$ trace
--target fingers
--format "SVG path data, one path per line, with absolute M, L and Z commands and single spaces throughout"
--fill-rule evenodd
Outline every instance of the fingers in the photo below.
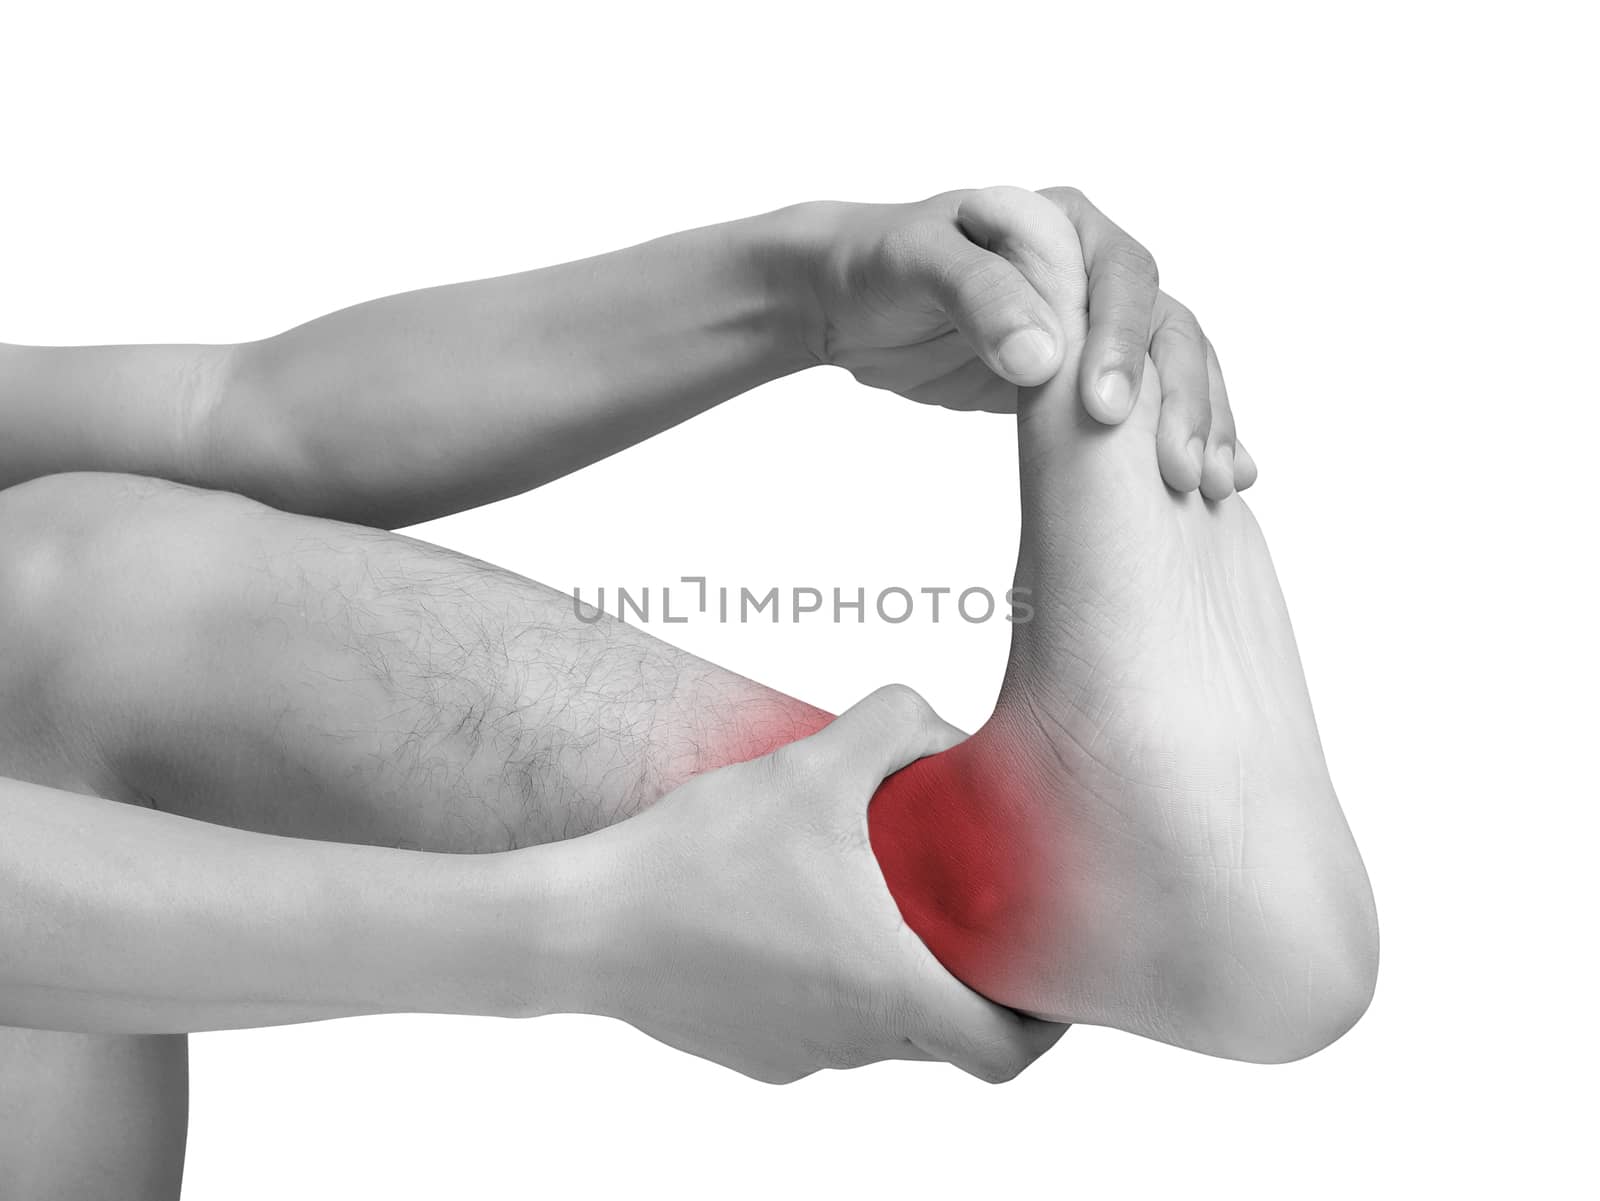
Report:
M 1214 492 L 1203 492 L 1210 499 L 1223 499 L 1228 493 L 1229 465 L 1231 461 L 1232 490 L 1243 491 L 1252 486 L 1258 478 L 1258 468 L 1253 458 L 1238 440 L 1226 386 L 1214 348 L 1208 339 L 1203 339 L 1205 347 L 1211 416 L 1207 439 L 1207 463 L 1215 461 L 1211 469 L 1215 478 Z
M 991 371 L 1019 386 L 1033 386 L 1051 377 L 1061 364 L 1064 342 L 1061 326 L 1053 311 L 1015 264 L 966 238 L 955 225 L 936 224 L 921 230 L 914 250 L 902 251 L 916 260 L 907 266 Z
M 1053 376 L 1063 363 L 1067 348 L 1081 345 L 1082 330 L 1064 329 L 1060 315 L 1081 312 L 1084 304 L 1083 259 L 1075 230 L 1059 208 L 1035 193 L 1015 187 L 993 187 L 964 194 L 951 222 L 941 220 L 922 224 L 890 247 L 889 253 L 900 260 L 896 266 L 918 280 L 991 371 L 1015 385 L 1036 386 Z
M 943 720 L 919 694 L 905 685 L 893 684 L 874 691 L 815 734 L 792 744 L 778 753 L 808 763 L 817 763 L 845 777 L 850 785 L 860 785 L 859 791 L 870 793 L 885 778 L 920 758 L 952 748 L 967 736 Z
M 948 1008 L 948 1021 L 938 1029 L 914 1040 L 927 1052 L 988 1083 L 1002 1083 L 1011 1080 L 1058 1041 L 1069 1027 L 1026 1017 L 989 1002 L 952 979 L 951 985 L 965 995 Z
M 1098 210 L 1075 188 L 1053 188 L 1041 193 L 1063 211 L 1078 233 L 1088 273 L 1088 331 L 1079 370 L 1079 390 L 1088 413 L 1105 424 L 1118 424 L 1127 418 L 1139 393 L 1145 354 L 1149 343 L 1158 291 L 1158 272 L 1151 253 Z
M 1180 492 L 1191 492 L 1201 484 L 1206 444 L 1211 424 L 1210 384 L 1206 340 L 1197 322 L 1188 309 L 1163 293 L 1158 298 L 1150 354 L 1160 380 L 1162 403 L 1157 431 L 1157 457 L 1163 479 L 1170 488 Z
M 1242 443 L 1236 443 L 1235 452 L 1235 488 L 1241 492 L 1252 486 L 1258 478 L 1258 467 L 1249 452 Z
M 1081 320 L 1087 297 L 1083 253 L 1076 230 L 1061 209 L 1036 192 L 1014 187 L 991 187 L 975 191 L 964 198 L 957 211 L 956 222 L 962 233 L 977 245 L 1008 260 L 1056 315 L 1077 319 L 1080 327 L 1064 329 L 1069 341 L 1078 342 L 1082 336 Z
M 1221 370 L 1213 348 L 1207 340 L 1206 354 L 1211 411 L 1211 422 L 1207 438 L 1200 487 L 1202 493 L 1208 500 L 1221 501 L 1233 493 L 1235 485 L 1235 427 Z

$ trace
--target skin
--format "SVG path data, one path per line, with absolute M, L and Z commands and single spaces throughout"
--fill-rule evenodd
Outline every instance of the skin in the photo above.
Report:
M 491 855 L 438 854 L 264 835 L 13 780 L 0 793 L 8 837 L 0 855 L 9 902 L 0 922 L 8 957 L 0 995 L 0 1015 L 38 1029 L 116 1033 L 235 1028 L 387 1012 L 474 1013 L 524 1017 L 560 1011 L 623 1017 L 669 1043 L 766 1080 L 785 1082 L 825 1066 L 854 1066 L 887 1058 L 943 1058 L 989 1080 L 1012 1077 L 1059 1033 L 985 1002 L 950 978 L 898 922 L 864 845 L 866 804 L 883 776 L 961 739 L 908 690 L 890 687 L 776 755 L 701 775 L 622 839 L 580 838 Z M 794 991 L 795 964 L 826 961 L 830 986 Z M 860 851 L 840 856 L 836 844 L 859 832 Z
M 0 390 L 8 409 L 7 439 L 0 447 L 0 488 L 44 474 L 77 471 L 132 472 L 251 496 L 284 510 L 393 529 L 525 491 L 620 450 L 760 384 L 815 365 L 839 365 L 861 380 L 928 403 L 1013 412 L 1019 385 L 1034 385 L 1058 372 L 1067 350 L 1058 319 L 1022 269 L 1060 236 L 1064 208 L 1079 213 L 1091 279 L 1089 340 L 1080 371 L 1140 375 L 1147 345 L 1172 385 L 1174 440 L 1182 444 L 1198 430 L 1220 454 L 1234 443 L 1223 390 L 1208 388 L 1204 339 L 1173 337 L 1148 254 L 1072 190 L 990 189 L 949 193 L 909 205 L 806 204 L 738 222 L 690 231 L 580 262 L 369 301 L 260 341 L 227 346 L 0 347 Z M 1047 325 L 1052 347 L 1017 370 L 1004 367 L 1000 346 Z M 1112 423 L 1127 414 L 1088 397 L 1089 412 Z M 1242 457 L 1226 487 L 1248 486 L 1255 474 Z
M 918 752 L 943 749 L 955 735 L 915 699 L 896 692 L 822 731 L 819 751 L 788 745 L 781 761 L 704 774 L 703 730 L 762 691 L 614 624 L 580 623 L 568 599 L 406 538 L 279 513 L 251 501 L 135 477 L 52 476 L 3 494 L 0 523 L 15 554 L 5 581 L 5 659 L 19 668 L 0 708 L 0 751 L 16 773 L 57 783 L 55 791 L 7 780 L 0 800 L 10 837 L 0 870 L 17 924 L 0 929 L 8 954 L 0 1007 L 6 1021 L 93 1032 L 197 1030 L 394 1010 L 529 1014 L 559 1010 L 618 1015 L 674 1045 L 772 1082 L 882 1058 L 946 1058 L 989 1080 L 1011 1077 L 1060 1033 L 986 1003 L 950 977 L 900 924 L 865 847 L 865 810 L 877 781 Z M 774 818 L 760 845 L 725 859 L 726 812 L 816 806 L 821 797 L 864 833 L 846 874 L 820 880 L 800 826 Z M 751 891 L 738 937 L 712 923 L 678 930 L 672 963 L 644 970 L 669 939 L 651 924 L 671 895 L 673 912 L 729 913 L 726 889 L 754 878 L 785 903 L 765 918 Z M 826 981 L 806 993 L 815 1003 L 713 1041 L 710 1013 L 769 1014 L 776 948 Z M 675 817 L 629 835 L 627 855 L 570 837 L 635 811 L 687 776 L 699 776 Z M 689 680 L 678 711 L 627 700 L 643 681 Z M 482 854 L 440 855 L 268 837 L 246 829 Z M 782 744 L 827 724 L 824 714 L 784 712 Z M 71 911 L 73 942 L 28 915 Z M 444 901 L 487 896 L 475 917 Z M 63 1059 L 82 1055 L 83 1039 L 62 1035 Z M 118 625 L 125 642 L 82 637 Z M 484 652 L 466 663 L 457 630 Z M 182 883 L 151 901 L 151 882 Z
M 951 969 L 990 998 L 1051 1020 L 1104 1024 L 1225 1057 L 1270 1062 L 1299 1058 L 1330 1043 L 1361 1017 L 1376 985 L 1378 938 L 1371 889 L 1329 778 L 1285 605 L 1259 528 L 1240 497 L 1175 492 L 1157 477 L 1166 407 L 1152 365 L 1132 413 L 1119 426 L 1102 425 L 1080 402 L 1081 373 L 1071 355 L 1054 379 L 1022 394 L 1017 418 L 1023 526 L 1016 581 L 1036 607 L 1032 621 L 1015 625 L 1007 674 L 992 719 L 960 748 L 921 761 L 885 784 L 872 831 L 896 894 L 926 877 L 942 885 L 912 895 L 950 901 L 908 916 Z M 1089 275 L 1070 227 L 1028 266 L 1029 281 L 1054 307 L 1071 347 L 1087 346 Z
M 958 737 L 905 690 L 891 691 L 774 757 L 703 775 L 663 817 L 602 848 L 565 836 L 634 811 L 673 773 L 699 774 L 697 725 L 750 700 L 757 687 L 708 669 L 698 687 L 704 713 L 683 719 L 623 701 L 641 673 L 689 676 L 698 665 L 627 630 L 579 623 L 565 597 L 543 612 L 515 578 L 403 538 L 278 513 L 246 500 L 130 477 L 49 477 L 0 497 L 0 525 L 17 553 L 4 582 L 6 661 L 20 667 L 0 706 L 0 750 L 16 772 L 130 804 L 6 780 L 0 799 L 9 836 L 0 872 L 9 896 L 0 1009 L 8 1020 L 85 1031 L 192 1030 L 404 1009 L 527 1015 L 561 1009 L 619 1016 L 669 1043 L 772 1082 L 882 1058 L 943 1058 L 991 1081 L 1011 1077 L 1060 1033 L 991 1005 L 954 981 L 900 923 L 865 846 L 865 809 L 880 776 Z M 135 1143 L 142 1161 L 182 1159 L 181 1038 L 133 1040 L 170 1068 L 138 1108 L 103 1090 L 105 1109 L 79 1127 L 52 1126 L 63 1162 L 106 1161 L 109 1180 Z M 483 631 L 515 606 L 529 623 L 490 637 L 489 648 L 521 648 L 514 677 L 455 662 L 462 691 L 418 691 L 463 644 L 447 627 Z M 112 1039 L 13 1034 L 23 1061 L 125 1073 L 130 1056 Z M 561 761 L 552 777 L 507 771 L 510 752 L 479 735 L 543 700 L 553 713 L 526 728 L 525 762 Z M 281 839 L 212 823 L 485 854 L 442 855 Z M 765 990 L 786 992 L 796 964 L 822 977 L 801 1008 L 787 995 L 776 1023 Z M 740 896 L 738 931 L 707 921 L 660 929 L 660 914 L 730 913 L 730 890 Z M 48 1175 L 38 1141 L 5 1156 L 6 1169 Z M 784 819 L 786 808 L 818 816 L 827 802 L 836 831 Z M 827 720 L 811 711 L 785 728 L 785 744 Z M 854 827 L 861 849 L 836 865 L 840 830 Z M 319 703 L 284 725 L 288 692 Z M 590 685 L 562 698 L 550 687 L 576 673 Z M 28 915 L 70 911 L 73 922 L 43 927 Z M 125 643 L 81 636 L 121 622 Z M 193 666 L 203 661 L 219 690 L 196 686 Z M 729 811 L 768 815 L 730 829 Z M 211 585 L 194 589 L 196 553 Z M 669 738 L 631 741 L 659 725 Z
M 1072 343 L 1058 306 L 1032 269 L 1060 236 L 1060 212 L 1082 200 L 1056 196 L 1042 206 L 1011 190 L 984 190 L 907 206 L 807 206 L 748 225 L 745 238 L 702 230 L 570 268 L 361 306 L 273 340 L 238 348 L 101 348 L 88 352 L 13 349 L 0 356 L 0 380 L 22 406 L 24 437 L 0 450 L 0 469 L 13 480 L 64 468 L 131 469 L 253 492 L 285 508 L 350 516 L 378 525 L 398 524 L 518 490 L 591 460 L 699 410 L 683 396 L 696 389 L 714 400 L 811 361 L 838 362 L 862 378 L 956 407 L 1008 408 L 1016 404 L 1016 387 L 1060 368 Z M 674 683 L 700 672 L 709 705 L 691 715 L 642 722 L 623 710 L 559 751 L 566 729 L 550 735 L 557 756 L 530 760 L 559 766 L 543 783 L 539 815 L 571 834 L 590 813 L 599 825 L 647 805 L 669 785 L 717 763 L 717 746 L 770 739 L 773 746 L 817 727 L 826 715 L 694 662 L 636 658 L 611 647 L 607 663 L 657 663 Z M 487 831 L 491 842 L 516 838 L 493 805 L 520 799 L 505 786 L 503 758 L 494 779 L 494 753 L 439 737 L 426 766 L 463 779 L 482 772 L 483 790 L 467 814 L 430 814 L 389 780 L 374 780 L 362 806 L 362 783 L 341 782 L 343 808 L 295 804 L 293 797 L 334 781 L 309 769 L 294 777 L 297 787 L 255 805 L 260 789 L 194 789 L 161 780 L 161 769 L 208 762 L 203 739 L 165 760 L 146 729 L 161 705 L 141 702 L 127 761 L 111 771 L 100 735 L 93 752 L 68 757 L 69 787 L 182 808 L 186 805 L 230 807 L 239 824 L 261 826 L 309 814 L 334 815 L 353 829 L 369 822 L 367 839 L 429 845 Z M 1184 446 L 1199 428 L 1196 342 L 1167 336 L 1152 272 L 1146 307 L 1126 265 L 1136 260 L 1110 226 L 1082 203 L 1079 214 L 1090 254 L 1089 343 L 1083 362 L 1114 363 L 1126 332 L 1142 323 L 1190 389 L 1166 398 Z M 705 328 L 652 327 L 660 303 L 640 305 L 636 320 L 605 336 L 638 339 L 629 349 L 644 357 L 672 345 L 672 372 L 597 382 L 595 375 L 637 355 L 597 355 L 585 366 L 584 321 L 561 329 L 564 345 L 579 341 L 577 357 L 514 353 L 561 311 L 551 298 L 592 287 L 598 312 L 658 280 Z M 518 609 L 444 604 L 422 614 L 411 645 L 423 662 L 460 644 L 439 612 L 464 615 L 480 632 L 505 623 L 507 635 L 527 628 L 512 620 L 538 589 L 522 581 L 514 590 Z M 1064 335 L 1055 352 L 1030 369 L 1004 365 L 1000 352 L 1011 331 L 1040 326 L 1040 298 Z M 475 727 L 459 720 L 483 710 L 455 695 L 428 690 L 410 697 L 457 737 Z M 676 737 L 619 756 L 589 775 L 597 745 L 602 761 L 611 731 L 670 730 Z M 291 538 L 290 563 L 304 573 L 309 544 L 345 551 L 344 537 L 323 529 Z M 1215 407 L 1226 399 L 1207 371 L 1207 447 L 1231 441 L 1231 423 L 1215 420 Z M 458 602 L 468 592 L 451 581 L 477 577 L 478 564 L 444 570 L 431 561 L 420 568 Z M 1013 1063 L 1056 1034 L 1053 1027 L 1001 1026 L 1012 1036 Z M 864 796 L 857 796 L 855 862 L 868 865 Z M 719 711 L 761 728 L 732 738 L 715 720 Z M 1084 410 L 1114 419 L 1120 415 L 1097 391 L 1083 399 Z M 924 387 L 940 377 L 975 385 L 978 400 L 960 405 L 961 386 Z M 22 737 L 13 755 L 25 764 L 39 757 L 39 737 Z M 319 592 L 308 577 L 286 579 L 304 595 L 339 598 L 349 593 Z M 1254 478 L 1238 458 L 1233 479 L 1218 479 L 1218 493 Z M 885 917 L 883 883 L 875 867 L 856 878 L 875 882 L 878 915 Z M 696 1050 L 695 1036 L 668 1027 L 657 1036 Z M 751 1073 L 800 1071 L 781 1054 Z M 375 427 L 394 434 L 375 455 L 365 434 Z M 432 353 L 406 356 L 425 327 Z M 630 844 L 641 821 L 604 835 Z M 648 863 L 619 844 L 607 859 Z M 860 1058 L 860 1047 L 822 1057 L 846 1064 Z M 703 238 L 692 255 L 665 244 Z M 64 422 L 57 416 L 63 403 L 77 406 L 77 420 Z M 980 1073 L 999 1076 L 992 1059 L 971 1061 Z M 314 760 L 327 747 L 289 742 Z M 53 732 L 84 729 L 76 712 Z M 357 638 L 354 650 L 372 666 L 371 647 Z M 192 677 L 168 697 L 195 696 Z M 680 389 L 674 376 L 694 375 L 694 389 Z M 971 352 L 956 352 L 959 339 L 976 338 Z M 248 523 L 239 517 L 236 529 L 221 523 L 230 540 Z M 549 405 L 528 402 L 544 393 L 561 399 Z M 386 668 L 373 682 L 390 686 L 393 673 Z M 565 779 L 573 757 L 580 763 L 575 781 Z M 927 1040 L 948 1052 L 949 1034 Z M 458 398 L 447 412 L 438 404 L 440 395 Z M 416 725 L 396 731 L 416 744 Z M 604 781 L 592 795 L 583 790 L 592 777 Z M 91 524 L 105 517 L 86 501 Z M 685 877 L 699 887 L 710 871 Z M 361 736 L 376 732 L 369 712 Z M 481 457 L 491 470 L 467 470 Z M 699 1013 L 704 997 L 680 1012 Z M 968 1011 L 969 1033 L 982 1024 Z M 616 1004 L 625 1018 L 639 1009 Z M 683 807 L 709 813 L 714 804 Z M 643 938 L 640 955 L 657 944 Z
M 53 747 L 84 791 L 234 827 L 333 840 L 485 852 L 580 837 L 645 809 L 691 780 L 704 793 L 720 765 L 790 743 L 827 723 L 826 714 L 682 653 L 614 620 L 581 621 L 567 596 L 411 539 L 280 513 L 244 499 L 125 476 L 53 476 L 7 494 L 7 539 L 34 565 L 31 604 L 11 607 L 11 661 L 35 665 L 10 710 L 14 763 L 31 747 Z M 1065 758 L 1077 740 L 1184 767 L 1185 777 L 1232 730 L 1237 758 L 1259 768 L 1273 726 L 1310 732 L 1284 750 L 1285 773 L 1326 781 L 1282 608 L 1258 536 L 1195 499 L 1194 533 L 1154 564 L 1173 578 L 1145 582 L 1135 569 L 1166 536 L 1158 524 L 1123 543 L 1082 535 L 1077 514 L 1125 531 L 1128 512 L 1171 495 L 1150 477 L 1150 440 L 1131 425 L 1117 445 L 1134 446 L 1120 474 L 1102 479 L 1103 447 L 1063 472 L 1024 454 L 1024 479 L 1039 492 L 1029 530 L 1060 531 L 1061 545 L 1025 546 L 1018 571 L 1039 612 L 1019 633 L 995 720 L 962 748 L 965 791 L 991 809 L 1019 792 L 1011 766 L 1022 764 L 1024 799 L 1038 809 L 1039 845 L 1086 854 L 1104 821 L 1079 812 L 1092 766 L 1107 805 L 1127 804 L 1136 765 Z M 1089 1002 L 1075 992 L 1089 939 L 1068 920 L 1090 910 L 1046 888 L 1015 928 L 1040 931 L 1038 946 L 1017 947 L 1005 928 L 991 928 L 983 941 L 1013 947 L 1009 975 L 961 974 L 1007 1005 L 1057 1020 L 1094 1020 L 1238 1058 L 1289 1058 L 1327 1040 L 1325 1023 L 1275 1033 L 1237 1005 L 1226 1009 L 1258 1043 L 1190 1033 L 1180 1007 L 1198 993 L 1181 989 L 1156 1022 L 1114 990 Z M 1054 639 L 1081 626 L 1083 572 L 1127 581 L 1125 607 L 1150 594 L 1171 600 L 1139 614 L 1143 629 L 1161 631 L 1194 607 L 1186 582 L 1208 563 L 1259 560 L 1248 596 L 1270 598 L 1217 633 L 1175 627 L 1150 641 L 1160 650 L 1211 647 L 1206 671 L 1163 657 L 1129 661 L 1122 627 L 1091 659 L 1117 668 L 1068 686 L 1084 649 Z M 1313 798 L 1300 790 L 1273 800 L 1288 852 L 1268 854 L 1269 865 L 1290 864 L 1283 884 L 1306 876 L 1306 864 L 1350 863 L 1329 881 L 1326 906 L 1370 912 L 1365 882 L 1329 790 Z M 1239 646 L 1272 647 L 1285 679 L 1258 679 L 1247 657 L 1226 696 L 1267 697 L 1266 710 L 1226 710 L 1216 696 L 1183 701 L 1172 719 L 1141 712 L 1126 730 L 1074 735 L 1063 715 L 1094 709 L 1110 684 L 1159 697 L 1212 681 Z M 1158 905 L 1174 888 L 1171 865 L 1194 862 L 1194 851 L 1150 841 L 1151 864 L 1112 859 L 1097 873 L 1109 895 L 1127 878 L 1151 878 L 1162 885 L 1140 908 L 1156 932 L 1172 929 L 1189 904 Z M 1354 1019 L 1365 970 L 1357 952 L 1330 964 L 1332 1024 Z M 1205 711 L 1224 727 L 1202 748 L 1162 741 L 1192 728 Z M 1048 880 L 1081 882 L 1095 876 L 1078 860 L 1048 860 Z M 1092 481 L 1066 505 L 1043 487 L 1060 477 Z M 1103 923 L 1100 941 L 1120 950 L 1131 945 L 1124 925 Z M 1084 560 L 1079 543 L 1116 550 L 1112 567 Z M 1208 820 L 1187 800 L 1161 825 Z M 83 639 L 80 631 L 116 625 L 118 640 Z M 1215 542 L 1188 568 L 1189 537 Z M 21 861 L 39 858 L 53 841 L 43 834 Z M 1025 431 L 1054 419 L 1031 406 Z M 748 801 L 718 790 L 719 804 L 747 809 Z M 1284 943 L 1294 945 L 1296 915 L 1286 913 Z M 41 1013 L 64 1013 L 60 999 L 46 998 Z M 180 1013 L 168 1028 L 203 1028 Z M 1078 433 L 1042 435 L 1078 447 Z M 1361 922 L 1342 941 L 1360 948 Z M 217 875 L 225 893 L 239 872 Z
M 1288 614 L 1260 528 L 1242 499 L 1176 495 L 1154 480 L 1159 392 L 1148 382 L 1128 422 L 1110 429 L 1085 418 L 1068 389 L 1051 384 L 1024 398 L 1019 441 L 1025 519 L 1017 573 L 1036 599 L 1035 622 L 1015 628 L 1010 662 L 990 733 L 1013 751 L 1051 849 L 1009 980 L 970 980 L 986 994 L 1041 1017 L 1106 1024 L 1225 1057 L 1273 1063 L 1309 1055 L 1345 1033 L 1366 1010 L 1377 978 L 1377 919 L 1367 876 L 1329 778 Z
M 1203 490 L 1213 500 L 1253 485 L 1259 473 L 1238 440 L 1215 352 L 1191 312 L 1159 288 L 1155 260 L 1144 247 L 1108 219 L 1075 188 L 1050 188 L 1036 194 L 1019 188 L 1003 187 L 948 193 L 908 206 L 839 206 L 838 233 L 813 272 L 821 316 L 808 324 L 816 358 L 848 368 L 859 381 L 946 408 L 1016 412 L 1019 387 L 1037 386 L 1056 376 L 1068 363 L 1086 414 L 1109 426 L 1125 421 L 1143 384 L 1147 360 L 1153 359 L 1161 385 L 1162 409 L 1157 440 L 1161 478 L 1176 492 Z M 1078 342 L 1049 300 L 1049 273 L 1058 270 L 1063 216 L 1079 239 L 1074 270 L 1088 273 L 1087 327 Z

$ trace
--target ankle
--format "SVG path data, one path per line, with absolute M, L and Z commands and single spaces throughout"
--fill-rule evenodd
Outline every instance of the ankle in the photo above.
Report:
M 993 1000 L 1019 1008 L 1020 997 L 1037 992 L 1032 980 L 1042 950 L 1048 949 L 1048 960 L 1060 961 L 1060 944 L 1052 926 L 1056 907 L 1049 893 L 1057 876 L 1054 860 L 1061 841 L 1033 770 L 1004 748 L 1004 737 L 991 723 L 958 747 L 912 764 L 884 781 L 874 796 L 868 816 L 872 846 L 889 889 L 908 925 L 952 974 Z

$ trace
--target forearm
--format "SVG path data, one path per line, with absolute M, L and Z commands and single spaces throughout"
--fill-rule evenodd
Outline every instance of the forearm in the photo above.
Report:
M 216 392 L 233 348 L 221 345 L 176 345 L 45 347 L 0 345 L 0 413 L 4 413 L 4 438 L 0 438 L 0 490 L 40 476 L 73 471 L 115 471 L 190 481 L 205 474 L 199 453 L 201 417 Z
M 384 527 L 409 524 L 525 491 L 641 441 L 750 388 L 807 366 L 805 257 L 820 236 L 821 206 L 801 207 L 682 233 L 595 258 L 493 279 L 427 289 L 359 304 L 270 338 L 234 346 L 0 347 L 0 396 L 16 419 L 0 455 L 0 488 L 51 471 L 130 471 L 250 495 L 281 508 Z
M 522 869 L 514 906 L 507 890 L 505 856 L 450 856 L 303 841 L 258 834 L 0 778 L 0 892 L 0 1025 L 113 1033 L 160 1033 L 264 1025 L 391 1011 L 501 1013 L 541 1004 L 512 984 L 511 973 L 527 962 L 526 946 L 548 928 L 553 947 L 568 903 L 556 868 L 541 877 Z M 562 990 L 560 957 L 552 953 L 545 978 L 551 1005 Z

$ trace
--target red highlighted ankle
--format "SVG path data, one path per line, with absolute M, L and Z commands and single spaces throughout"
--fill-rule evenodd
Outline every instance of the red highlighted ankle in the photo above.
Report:
M 999 1002 L 1031 996 L 1041 948 L 1054 956 L 1047 916 L 1048 868 L 1061 841 L 1024 766 L 1028 760 L 993 721 L 973 737 L 946 752 L 917 761 L 883 781 L 870 804 L 868 819 L 871 845 L 890 892 L 906 922 L 946 969 L 973 989 Z M 758 757 L 826 726 L 830 716 L 794 701 L 769 711 L 746 712 L 738 732 L 727 730 L 718 754 L 698 764 L 697 771 Z
M 996 999 L 1016 992 L 1041 915 L 1043 852 L 1050 836 L 1020 766 L 1022 759 L 1007 753 L 993 727 L 988 728 L 949 751 L 917 761 L 884 781 L 872 800 L 868 815 L 871 844 L 888 886 L 906 922 L 951 973 L 976 990 Z

